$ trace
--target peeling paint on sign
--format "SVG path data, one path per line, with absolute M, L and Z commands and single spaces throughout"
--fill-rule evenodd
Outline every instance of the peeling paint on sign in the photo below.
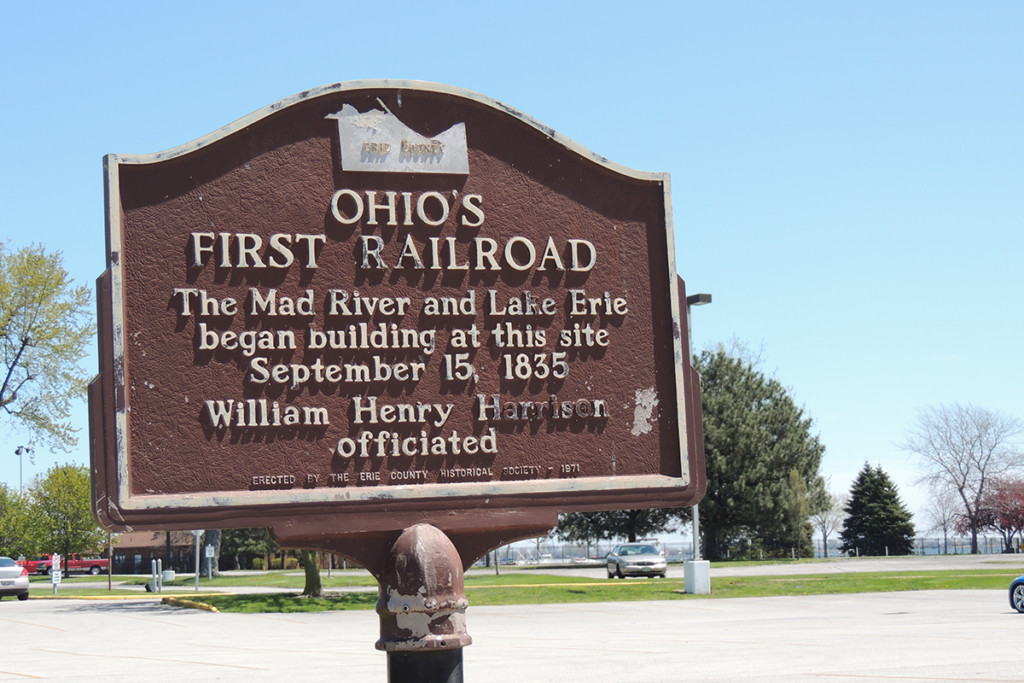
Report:
M 645 434 L 650 433 L 653 428 L 653 413 L 659 402 L 655 387 L 639 390 L 635 391 L 634 423 L 631 433 L 635 436 L 639 436 Z

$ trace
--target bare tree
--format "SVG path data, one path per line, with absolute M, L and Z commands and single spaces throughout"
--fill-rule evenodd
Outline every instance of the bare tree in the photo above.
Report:
M 954 530 L 957 521 L 961 515 L 961 505 L 959 494 L 947 486 L 932 486 L 931 497 L 925 509 L 925 513 L 930 524 L 929 531 L 941 531 L 943 535 L 943 554 L 948 554 L 948 534 Z
M 823 503 L 816 512 L 810 514 L 810 521 L 814 528 L 821 533 L 824 557 L 828 558 L 828 536 L 840 528 L 845 518 L 846 496 L 841 496 L 825 490 Z
M 1024 459 L 1017 441 L 1024 427 L 1020 420 L 970 405 L 952 404 L 928 408 L 919 415 L 915 426 L 909 433 L 902 447 L 918 456 L 925 471 L 923 479 L 935 486 L 947 486 L 957 493 L 963 507 L 964 517 L 970 530 L 972 554 L 978 552 L 978 532 L 982 525 L 979 515 L 981 501 L 992 480 L 1020 468 Z

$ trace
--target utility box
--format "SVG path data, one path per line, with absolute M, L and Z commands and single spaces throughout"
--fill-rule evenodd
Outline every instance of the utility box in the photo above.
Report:
M 710 569 L 710 561 L 697 560 L 684 562 L 684 589 L 686 593 L 700 595 L 711 594 Z

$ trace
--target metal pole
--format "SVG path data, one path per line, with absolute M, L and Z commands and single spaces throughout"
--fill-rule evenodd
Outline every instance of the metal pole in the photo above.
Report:
M 388 682 L 393 683 L 429 682 L 434 683 L 463 683 L 463 658 L 461 649 L 449 650 L 414 652 L 391 651 L 387 654 Z
M 23 455 L 27 452 L 30 456 L 34 453 L 34 449 L 30 446 L 18 446 L 15 450 L 16 455 L 19 457 L 19 492 L 23 494 Z
M 689 296 L 686 299 L 688 343 L 688 353 L 692 354 L 692 307 L 695 305 L 703 305 L 711 303 L 713 297 L 709 294 L 702 293 Z M 692 509 L 692 527 L 694 551 L 694 560 L 696 561 L 701 559 L 699 535 L 699 512 L 698 505 L 695 504 Z
M 695 504 L 692 509 L 692 529 L 694 553 L 694 560 L 700 560 L 701 556 L 699 538 L 699 512 L 698 505 Z
M 456 548 L 445 534 L 434 526 L 419 524 L 404 530 L 389 550 L 385 567 L 379 578 L 379 597 L 377 605 L 381 637 L 376 644 L 376 649 L 387 651 L 388 683 L 463 683 L 462 648 L 473 642 L 465 629 L 465 610 L 469 606 L 465 596 L 462 563 Z
M 202 534 L 202 530 L 194 530 L 193 532 L 195 539 L 195 589 L 198 593 L 199 587 L 200 563 L 199 553 L 200 551 L 200 535 Z

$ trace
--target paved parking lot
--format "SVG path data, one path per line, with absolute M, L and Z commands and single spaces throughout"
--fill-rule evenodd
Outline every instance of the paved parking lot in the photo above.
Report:
M 1021 658 L 1024 618 L 1010 609 L 1005 591 L 932 591 L 857 595 L 469 608 L 467 623 L 475 642 L 463 651 L 466 682 L 595 681 L 650 682 L 703 681 L 1024 681 Z M 378 627 L 375 612 L 253 615 L 223 614 L 166 607 L 152 601 L 33 600 L 0 602 L 0 681 L 45 680 L 332 680 L 385 682 L 385 655 L 373 649 Z

